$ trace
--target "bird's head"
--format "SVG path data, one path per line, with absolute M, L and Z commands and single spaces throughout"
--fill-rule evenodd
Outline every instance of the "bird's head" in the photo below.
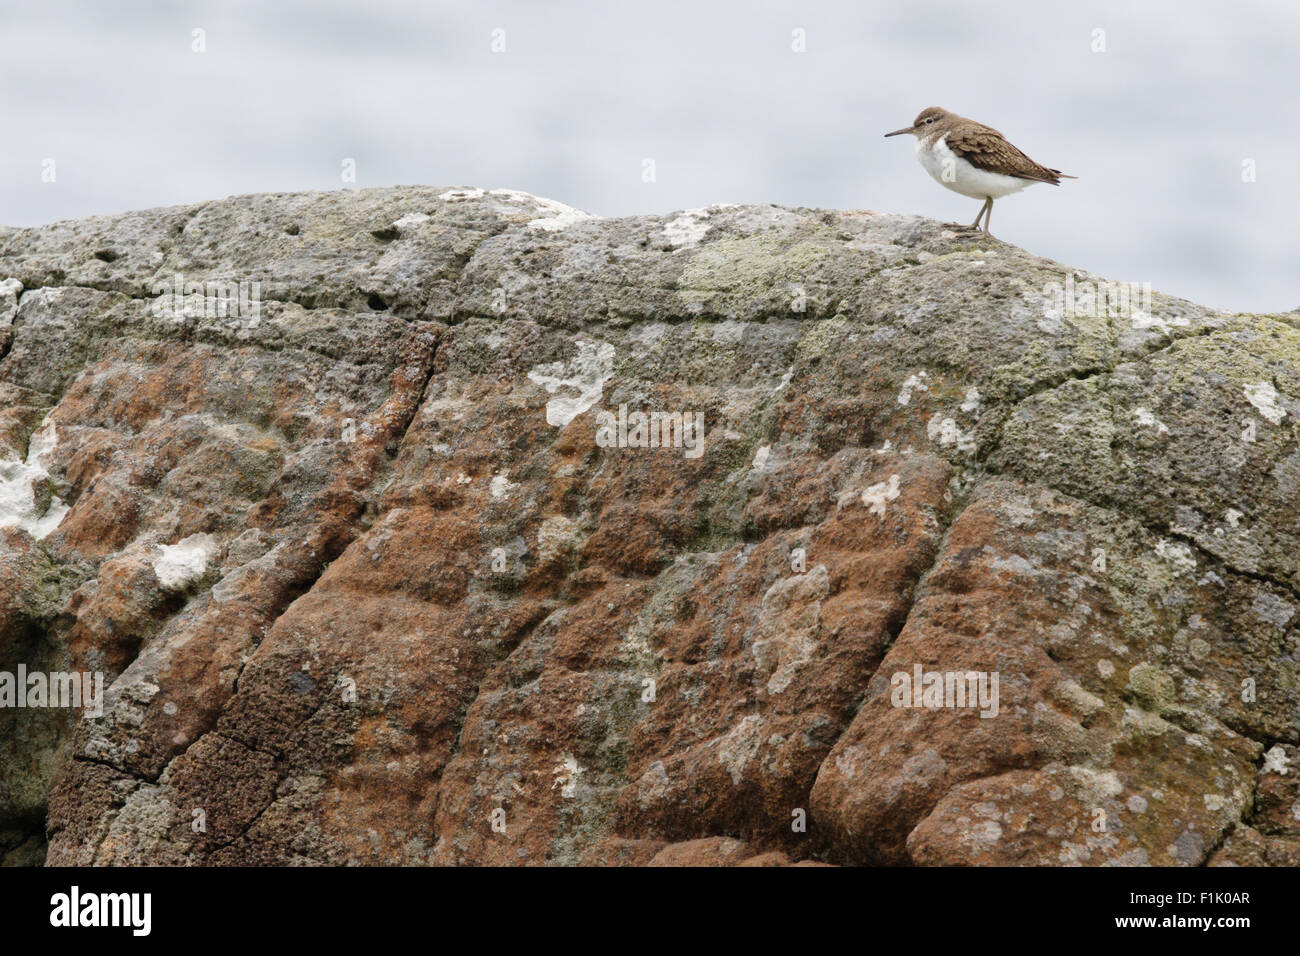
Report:
M 936 124 L 940 124 L 953 115 L 944 109 L 937 107 L 928 107 L 919 114 L 911 126 L 884 134 L 887 137 L 905 134 L 911 134 L 922 136 L 929 130 L 934 128 Z

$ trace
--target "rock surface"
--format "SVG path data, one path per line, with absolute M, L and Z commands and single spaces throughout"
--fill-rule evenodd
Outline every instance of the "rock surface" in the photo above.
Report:
M 7 864 L 432 864 L 787 865 L 792 863 L 1294 865 L 1300 860 L 1300 318 L 1220 313 L 1161 295 L 1088 299 L 1103 281 L 1004 244 L 919 218 L 748 205 L 606 221 L 508 190 L 400 188 L 241 198 L 0 233 L 0 669 L 102 671 L 108 684 L 102 716 L 0 708 L 0 855 Z M 895 674 L 984 676 L 984 702 L 899 697 Z M 638 447 L 637 413 L 673 414 L 659 447 Z M 225 283 L 187 298 L 188 316 L 166 294 L 178 283 Z

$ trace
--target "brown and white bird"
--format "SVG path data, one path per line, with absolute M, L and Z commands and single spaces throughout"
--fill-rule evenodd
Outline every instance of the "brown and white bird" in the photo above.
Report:
M 983 217 L 984 231 L 988 235 L 993 201 L 1039 182 L 1058 185 L 1061 178 L 1077 178 L 1037 163 L 1012 144 L 997 130 L 938 107 L 929 107 L 922 111 L 911 126 L 885 134 L 886 138 L 909 133 L 917 136 L 916 151 L 919 162 L 936 181 L 947 188 L 966 196 L 985 200 L 971 228 L 977 230 Z

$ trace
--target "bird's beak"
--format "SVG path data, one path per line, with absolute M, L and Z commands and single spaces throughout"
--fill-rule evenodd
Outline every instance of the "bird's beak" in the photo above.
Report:
M 884 134 L 886 138 L 899 135 L 911 133 L 914 131 L 914 127 L 909 127 L 901 129 L 888 133 Z

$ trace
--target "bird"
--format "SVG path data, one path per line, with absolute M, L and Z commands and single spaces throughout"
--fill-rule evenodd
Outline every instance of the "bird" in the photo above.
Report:
M 906 134 L 915 134 L 917 159 L 931 177 L 945 187 L 966 196 L 984 200 L 978 215 L 969 228 L 978 230 L 983 219 L 983 232 L 992 238 L 989 226 L 993 201 L 1040 182 L 1058 186 L 1062 178 L 1078 178 L 1037 163 L 1008 141 L 998 130 L 938 107 L 928 107 L 919 114 L 911 126 L 884 134 L 886 138 Z

